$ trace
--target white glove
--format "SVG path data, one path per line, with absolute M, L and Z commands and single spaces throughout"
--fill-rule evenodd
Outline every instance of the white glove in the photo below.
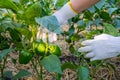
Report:
M 62 25 L 66 23 L 68 19 L 69 19 L 75 16 L 76 15 L 78 14 L 73 10 L 73 9 L 71 5 L 71 2 L 70 1 L 64 5 L 61 9 L 57 11 L 53 14 L 57 19 L 59 24 Z
M 55 12 L 55 13 L 50 16 L 46 16 L 41 18 L 37 18 L 35 19 L 37 23 L 41 25 L 43 27 L 47 28 L 49 31 L 54 32 L 58 34 L 62 31 L 60 31 L 60 26 L 64 25 L 67 21 L 69 19 L 75 16 L 76 15 L 78 14 L 73 10 L 73 9 L 71 5 L 71 2 L 70 1 L 64 5 L 61 9 Z
M 51 42 L 57 41 L 57 34 L 52 32 L 51 32 L 45 28 L 41 27 L 38 28 L 37 39 L 42 39 L 44 41 L 42 42 L 47 42 L 47 35 L 48 37 L 48 41 Z
M 87 54 L 83 57 L 87 58 L 90 58 L 91 61 L 96 60 L 100 60 L 109 58 L 118 56 L 120 53 L 120 37 L 114 37 L 110 35 L 104 34 L 96 36 L 95 36 L 93 40 L 87 40 L 82 42 L 82 46 L 83 45 L 85 46 L 78 49 L 79 52 L 86 52 Z

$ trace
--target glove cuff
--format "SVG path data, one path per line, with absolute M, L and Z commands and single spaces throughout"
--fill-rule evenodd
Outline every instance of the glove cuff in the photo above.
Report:
M 72 4 L 70 1 L 67 3 L 71 10 L 74 14 L 79 14 L 73 9 Z
M 69 2 L 64 5 L 61 9 L 57 11 L 53 14 L 57 19 L 60 25 L 61 25 L 65 24 L 67 20 L 75 16 L 76 14 L 77 16 L 77 14 L 72 7 L 70 0 Z

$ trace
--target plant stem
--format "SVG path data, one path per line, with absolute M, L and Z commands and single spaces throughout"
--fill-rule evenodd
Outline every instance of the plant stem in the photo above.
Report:
M 39 56 L 37 60 L 38 60 L 38 63 L 40 67 L 40 80 L 43 80 L 42 73 L 42 65 L 40 63 Z
M 42 73 L 42 65 L 40 65 L 40 79 L 43 80 Z
M 84 64 L 84 59 L 82 55 L 81 60 L 81 64 L 79 65 L 83 66 Z
M 36 71 L 38 80 L 39 80 L 39 76 L 40 76 L 36 65 L 34 64 L 34 60 L 31 60 L 32 64 L 34 70 Z
M 3 67 L 1 69 L 1 77 L 3 78 L 5 66 L 7 58 L 7 55 L 4 59 L 3 63 Z
M 2 65 L 0 65 L 1 76 L 0 76 L 2 79 Z
M 60 80 L 61 75 L 58 73 L 56 73 L 56 80 Z

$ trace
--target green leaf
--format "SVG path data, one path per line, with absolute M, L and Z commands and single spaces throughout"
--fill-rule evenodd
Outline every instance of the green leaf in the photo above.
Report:
M 62 7 L 65 3 L 67 3 L 68 0 L 57 0 L 56 6 L 58 9 Z
M 109 3 L 113 3 L 117 2 L 117 0 L 108 0 Z
M 70 45 L 69 50 L 72 54 L 75 52 L 75 49 L 73 45 Z
M 120 28 L 120 19 L 116 18 L 113 20 L 113 22 L 115 26 L 115 28 Z
M 26 70 L 20 70 L 15 76 L 14 75 L 12 80 L 16 80 L 29 75 L 32 74 Z
M 119 8 L 109 8 L 108 11 L 109 15 L 110 15 Z
M 94 20 L 93 23 L 98 26 L 99 26 L 101 22 L 102 22 L 100 18 L 98 18 Z
M 84 21 L 83 20 L 79 20 L 77 23 L 77 24 L 79 27 L 83 27 L 84 25 Z
M 112 20 L 111 19 L 110 15 L 106 12 L 105 11 L 101 11 L 99 14 L 101 18 L 108 21 L 108 20 Z
M 17 30 L 20 34 L 24 35 L 27 39 L 30 39 L 32 36 L 32 32 L 27 28 L 15 28 L 15 30 Z
M 93 25 L 93 21 L 91 21 L 89 20 L 86 24 L 86 26 L 87 28 L 91 26 L 92 23 Z
M 78 73 L 77 71 L 79 80 L 87 80 L 89 77 L 89 72 L 88 68 L 81 66 L 78 68 Z
M 71 69 L 76 69 L 78 67 L 76 65 L 69 62 L 64 62 L 66 63 L 62 64 L 61 69 L 62 67 L 62 71 L 68 68 Z
M 5 80 L 2 78 L 0 78 L 0 80 Z
M 73 25 L 71 25 L 68 32 L 69 36 L 70 36 L 74 33 L 75 29 Z
M 100 10 L 105 4 L 105 0 L 101 0 L 96 4 L 94 5 Z
M 18 7 L 10 0 L 0 0 L 0 8 L 5 8 L 13 10 L 15 12 L 16 12 L 18 11 Z
M 9 53 L 14 49 L 5 49 L 1 51 L 0 54 L 0 61 Z
M 89 12 L 91 11 L 87 11 L 83 14 L 85 15 L 83 16 L 85 19 L 92 20 L 93 16 L 93 13 Z
M 13 29 L 9 28 L 9 32 L 11 37 L 13 41 L 20 41 L 21 39 L 21 35 L 15 28 Z
M 14 45 L 16 46 L 17 50 L 20 50 L 24 48 L 22 42 L 22 41 L 17 42 L 19 41 L 14 41 Z
M 60 66 L 60 62 L 57 56 L 55 55 L 52 55 L 45 57 L 40 61 L 42 66 L 44 66 L 46 70 L 50 71 L 48 72 L 53 72 L 57 73 L 62 74 L 62 71 Z
M 58 34 L 60 34 L 61 33 L 60 28 L 60 26 L 55 16 L 47 16 L 40 18 L 36 18 L 36 22 L 41 25 L 41 26 L 46 28 L 52 32 L 54 32 Z
M 20 0 L 11 0 L 14 2 L 20 4 Z
M 37 2 L 35 3 L 29 7 L 27 9 L 24 13 L 23 16 L 25 17 L 22 17 L 26 20 L 27 20 L 28 23 L 33 23 L 34 22 L 35 24 L 35 17 L 42 17 L 46 15 L 47 15 L 43 9 L 43 8 L 40 2 Z
M 114 36 L 118 36 L 118 33 L 114 26 L 108 23 L 103 23 L 103 28 L 104 26 L 103 33 L 109 34 Z
M 88 8 L 88 12 L 89 11 L 93 13 L 95 12 L 95 9 L 93 5 L 92 7 Z
M 23 3 L 23 5 L 28 3 L 30 1 L 28 0 L 19 0 L 22 5 Z
M 0 36 L 0 50 L 7 49 L 9 48 L 9 45 L 7 41 L 7 38 L 6 38 L 1 35 Z
M 1 20 L 0 21 L 0 28 L 4 31 L 9 28 L 14 28 L 16 26 L 14 22 L 12 21 L 13 20 L 7 17 L 6 17 Z
M 95 60 L 90 62 L 89 63 L 89 64 L 95 67 L 102 64 L 103 62 L 100 60 Z
M 12 76 L 12 71 L 5 71 L 4 73 L 4 77 L 10 78 L 11 80 Z
M 75 33 L 76 34 L 73 34 L 69 37 L 71 37 L 71 41 L 78 41 L 79 39 L 79 35 Z

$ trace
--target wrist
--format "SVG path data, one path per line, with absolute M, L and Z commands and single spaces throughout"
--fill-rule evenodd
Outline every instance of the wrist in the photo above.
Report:
M 61 9 L 57 11 L 53 14 L 57 19 L 60 25 L 66 24 L 65 23 L 66 21 L 71 18 L 75 16 L 76 14 L 77 16 L 77 14 L 72 7 L 71 2 L 69 2 L 65 4 Z

